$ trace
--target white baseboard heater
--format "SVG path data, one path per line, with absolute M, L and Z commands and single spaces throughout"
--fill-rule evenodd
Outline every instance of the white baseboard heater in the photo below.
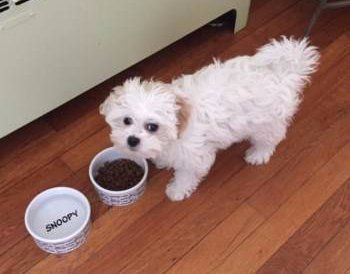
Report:
M 0 137 L 4 136 L 80 94 L 191 32 L 210 21 L 232 9 L 236 9 L 236 32 L 246 24 L 250 0 L 175 0 L 97 0 L 0 0 Z

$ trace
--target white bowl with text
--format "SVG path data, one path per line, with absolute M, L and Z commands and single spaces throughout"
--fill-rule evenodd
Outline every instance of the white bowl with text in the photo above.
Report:
M 67 187 L 55 187 L 44 191 L 36 196 L 27 207 L 25 214 L 25 225 L 28 232 L 32 236 L 38 247 L 47 252 L 55 254 L 61 254 L 69 252 L 81 246 L 85 241 L 89 230 L 91 210 L 90 205 L 86 197 L 80 191 Z

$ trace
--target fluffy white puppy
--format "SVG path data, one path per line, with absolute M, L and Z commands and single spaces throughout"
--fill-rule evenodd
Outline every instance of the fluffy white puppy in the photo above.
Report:
M 315 71 L 319 58 L 319 54 L 316 48 L 309 45 L 307 39 L 299 40 L 282 37 L 280 41 L 274 40 L 259 49 L 254 56 L 242 56 L 222 62 L 217 61 L 201 69 L 192 75 L 184 75 L 168 83 L 152 81 L 142 81 L 138 78 L 128 80 L 121 86 L 117 86 L 101 106 L 100 111 L 105 117 L 111 128 L 111 140 L 117 149 L 130 153 L 134 153 L 153 160 L 157 167 L 173 168 L 175 170 L 173 178 L 166 188 L 166 193 L 171 200 L 178 201 L 190 196 L 209 171 L 215 159 L 216 152 L 242 140 L 250 140 L 251 146 L 245 153 L 246 162 L 256 165 L 267 163 L 274 152 L 277 145 L 285 138 L 287 128 L 300 103 L 302 90 L 310 74 Z

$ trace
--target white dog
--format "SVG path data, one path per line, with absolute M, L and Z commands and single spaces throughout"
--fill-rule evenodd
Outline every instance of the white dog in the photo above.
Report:
M 152 81 L 142 81 L 138 78 L 128 80 L 121 86 L 117 86 L 101 106 L 100 111 L 105 117 L 111 128 L 111 139 L 115 147 L 129 153 L 134 153 L 153 160 L 157 167 L 166 167 L 175 169 L 174 177 L 166 188 L 166 194 L 172 201 L 178 201 L 190 196 L 209 171 L 215 159 L 216 152 L 242 140 L 248 140 L 252 143 L 245 155 L 246 162 L 255 165 L 267 163 L 274 152 L 277 145 L 285 138 L 287 128 L 300 103 L 302 89 L 311 73 L 315 71 L 319 58 L 319 54 L 316 48 L 308 45 L 307 39 L 299 40 L 283 38 L 279 41 L 275 40 L 264 46 L 253 56 L 245 56 L 234 58 L 222 63 L 217 61 L 191 75 L 184 75 L 170 83 L 164 83 Z

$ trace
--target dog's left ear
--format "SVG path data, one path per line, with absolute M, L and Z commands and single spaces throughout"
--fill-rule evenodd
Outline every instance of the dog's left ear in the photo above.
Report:
M 178 109 L 177 112 L 177 121 L 178 137 L 184 132 L 188 125 L 189 120 L 191 112 L 190 106 L 187 101 L 183 98 L 178 96 L 176 98 L 176 104 Z
M 113 89 L 113 90 L 101 105 L 100 104 L 99 110 L 100 114 L 106 116 L 109 114 L 114 104 L 115 106 L 117 99 L 121 94 L 122 92 L 122 87 L 118 86 Z

